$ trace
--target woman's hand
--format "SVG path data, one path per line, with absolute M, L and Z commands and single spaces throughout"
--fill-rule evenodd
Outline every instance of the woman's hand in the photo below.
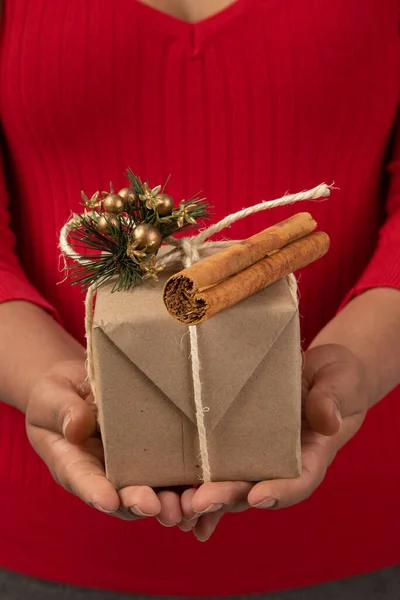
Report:
M 161 523 L 167 526 L 175 525 L 181 518 L 181 509 L 178 495 L 171 491 L 163 491 L 157 494 L 151 488 L 143 486 L 129 486 L 117 492 L 105 475 L 103 449 L 101 440 L 96 431 L 96 413 L 86 376 L 85 363 L 81 360 L 70 360 L 57 363 L 35 385 L 29 397 L 26 412 L 26 429 L 29 440 L 35 450 L 48 466 L 55 480 L 67 490 L 78 496 L 86 503 L 101 511 L 126 519 L 134 519 L 155 515 Z
M 255 484 L 240 482 L 210 483 L 202 485 L 198 490 L 188 490 L 183 493 L 181 501 L 184 518 L 180 526 L 183 531 L 194 530 L 195 535 L 203 542 L 210 537 L 224 513 L 242 511 L 250 507 L 265 509 L 276 509 L 291 506 L 309 497 L 322 481 L 329 465 L 338 451 L 360 428 L 370 401 L 370 395 L 362 362 L 347 348 L 340 345 L 320 345 L 306 352 L 303 374 L 302 404 L 303 408 L 302 435 L 302 472 L 300 478 L 266 481 Z
M 309 496 L 323 480 L 326 470 L 338 451 L 359 429 L 369 408 L 383 398 L 400 383 L 400 290 L 385 288 L 377 288 L 366 291 L 349 302 L 319 333 L 306 353 L 303 374 L 302 406 L 303 410 L 302 443 L 302 474 L 298 479 L 266 481 L 253 485 L 249 483 L 212 483 L 201 486 L 198 490 L 189 490 L 183 493 L 181 502 L 184 518 L 179 526 L 186 531 L 193 529 L 196 536 L 203 541 L 209 538 L 224 513 L 230 511 L 240 511 L 250 507 L 273 509 L 289 506 L 300 502 Z

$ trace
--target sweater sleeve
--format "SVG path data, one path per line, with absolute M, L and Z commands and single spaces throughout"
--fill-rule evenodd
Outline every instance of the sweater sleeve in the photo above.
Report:
M 8 209 L 9 199 L 6 187 L 3 167 L 0 163 L 0 303 L 11 301 L 26 301 L 35 304 L 40 307 L 49 312 L 52 316 L 56 317 L 56 311 L 41 295 L 29 281 L 22 268 L 15 252 L 16 239 L 11 227 L 11 217 Z
M 397 126 L 396 136 L 394 140 L 392 156 L 388 165 L 388 171 L 390 178 L 385 210 L 386 214 L 386 219 L 380 230 L 378 243 L 374 253 L 364 272 L 346 298 L 342 306 L 356 296 L 369 289 L 379 287 L 388 287 L 400 290 L 400 121 Z

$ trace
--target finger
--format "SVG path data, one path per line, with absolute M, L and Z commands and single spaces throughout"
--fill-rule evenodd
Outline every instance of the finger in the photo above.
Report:
M 197 539 L 201 542 L 205 542 L 209 540 L 211 536 L 214 532 L 222 517 L 224 513 L 222 510 L 218 512 L 201 516 L 194 530 L 194 534 Z
M 122 506 L 129 510 L 133 514 L 140 517 L 153 517 L 159 515 L 161 508 L 161 503 L 155 492 L 150 487 L 144 486 L 128 486 L 118 491 Z
M 161 508 L 157 518 L 162 525 L 166 527 L 173 527 L 182 521 L 182 514 L 179 494 L 173 491 L 168 490 L 164 490 L 158 493 L 158 498 L 161 504 Z
M 120 508 L 120 500 L 118 494 L 113 486 L 106 478 L 103 466 L 99 458 L 84 448 L 72 445 L 61 435 L 33 426 L 30 429 L 30 440 L 35 450 L 47 464 L 55 480 L 67 490 L 78 496 L 85 502 L 103 512 L 114 513 Z
M 248 501 L 250 505 L 256 508 L 274 509 L 287 507 L 298 503 L 309 497 L 322 481 L 325 475 L 329 459 L 329 450 L 327 442 L 327 438 L 323 438 L 311 431 L 312 440 L 321 439 L 303 444 L 302 465 L 302 472 L 299 478 L 291 479 L 286 479 L 266 481 L 256 484 L 250 492 L 248 496 Z
M 197 513 L 193 509 L 192 503 L 193 499 L 196 494 L 197 490 L 194 488 L 190 488 L 185 490 L 181 496 L 181 505 L 182 517 L 187 520 L 191 520 L 197 516 Z
M 193 496 L 192 501 L 192 508 L 195 513 L 201 514 L 217 512 L 223 509 L 227 511 L 240 511 L 248 508 L 247 497 L 251 489 L 253 484 L 244 482 L 220 482 L 216 483 L 212 482 L 201 485 Z
M 98 419 L 98 408 L 96 403 L 94 397 L 90 384 L 86 379 L 84 382 L 77 385 L 76 390 L 77 394 L 83 399 L 86 404 L 91 410 L 94 416 L 95 420 L 95 431 L 91 434 L 99 437 L 100 431 Z
M 76 391 L 80 397 L 88 403 L 90 404 L 94 403 L 94 396 L 89 382 L 87 378 L 77 384 L 76 387 Z
M 128 521 L 135 521 L 142 520 L 146 517 L 139 516 L 134 514 L 131 510 L 126 508 L 127 507 L 120 506 L 120 507 L 116 512 L 112 514 L 113 517 L 117 517 L 121 520 Z
M 26 419 L 28 424 L 61 434 L 72 444 L 83 444 L 96 429 L 96 419 L 94 410 L 79 396 L 73 385 L 68 379 L 55 377 L 50 380 L 45 380 L 35 391 L 28 405 Z
M 187 532 L 193 530 L 197 524 L 199 517 L 194 511 L 192 505 L 192 499 L 196 492 L 196 488 L 190 488 L 185 490 L 181 496 L 180 502 L 181 502 L 182 519 L 178 526 L 182 531 Z
M 182 521 L 177 525 L 180 530 L 184 532 L 189 532 L 193 530 L 196 526 L 199 520 L 199 517 L 196 517 L 191 520 L 182 519 Z

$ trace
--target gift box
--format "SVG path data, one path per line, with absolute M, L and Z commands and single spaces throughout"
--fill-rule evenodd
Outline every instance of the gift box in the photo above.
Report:
M 301 357 L 297 287 L 293 273 L 325 255 L 329 247 L 329 238 L 324 232 L 314 232 L 318 225 L 309 213 L 298 213 L 240 242 L 207 241 L 240 219 L 280 206 L 329 196 L 330 187 L 322 184 L 310 190 L 250 206 L 189 237 L 173 237 L 198 226 L 198 219 L 209 217 L 208 203 L 197 195 L 176 205 L 161 185 L 152 188 L 128 169 L 129 186 L 116 193 L 111 183 L 109 192 L 95 192 L 90 198 L 82 191 L 83 214 L 74 214 L 61 230 L 60 245 L 70 280 L 87 290 L 85 326 L 88 345 L 87 360 L 88 379 L 94 392 L 105 455 L 106 476 L 119 489 L 132 484 L 156 487 L 185 486 L 210 481 L 257 481 L 274 478 L 296 478 L 301 472 L 300 432 L 301 418 Z
M 158 282 L 147 283 L 124 292 L 113 293 L 111 284 L 98 289 L 92 333 L 92 343 L 95 393 L 104 448 L 107 477 L 118 488 L 130 485 L 149 485 L 153 487 L 188 485 L 199 483 L 203 476 L 199 446 L 199 433 L 196 419 L 188 328 L 172 319 L 166 310 L 163 301 L 163 287 L 171 272 L 161 274 Z M 204 418 L 211 479 L 216 481 L 233 480 L 257 481 L 272 478 L 292 478 L 300 475 L 301 361 L 298 308 L 287 278 L 283 279 L 197 326 Z

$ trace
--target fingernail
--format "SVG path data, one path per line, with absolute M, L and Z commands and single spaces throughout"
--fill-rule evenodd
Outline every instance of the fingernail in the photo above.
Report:
M 191 522 L 187 520 L 183 520 L 182 522 L 178 524 L 179 529 L 184 532 L 188 532 L 192 530 L 196 525 L 196 523 Z
M 210 539 L 211 535 L 208 536 L 203 538 L 199 536 L 199 535 L 194 532 L 194 535 L 199 542 L 204 543 L 208 541 Z
M 196 510 L 194 507 L 193 510 L 197 515 L 202 514 L 218 512 L 224 508 L 224 504 L 222 503 L 214 503 L 210 505 L 205 509 L 203 510 Z
M 66 430 L 68 426 L 72 419 L 70 415 L 67 415 L 65 419 L 64 420 L 62 429 L 64 438 L 66 435 Z
M 163 522 L 157 517 L 156 517 L 158 522 L 164 527 L 171 528 L 176 526 L 180 524 L 181 522 L 181 520 L 177 521 L 173 523 L 168 523 L 168 524 Z
M 334 404 L 333 410 L 334 414 L 337 419 L 340 425 L 342 422 L 342 416 L 337 406 L 335 405 Z
M 276 505 L 277 501 L 277 500 L 271 497 L 269 497 L 265 498 L 256 504 L 252 504 L 250 505 L 254 508 L 264 508 L 269 509 L 267 508 L 272 508 Z
M 128 509 L 135 515 L 141 517 L 154 517 L 155 515 L 156 514 L 145 513 L 136 505 L 133 506 Z
M 109 510 L 105 509 L 98 504 L 94 503 L 91 503 L 92 506 L 96 509 L 103 513 L 108 514 L 113 514 L 117 511 L 115 510 Z

